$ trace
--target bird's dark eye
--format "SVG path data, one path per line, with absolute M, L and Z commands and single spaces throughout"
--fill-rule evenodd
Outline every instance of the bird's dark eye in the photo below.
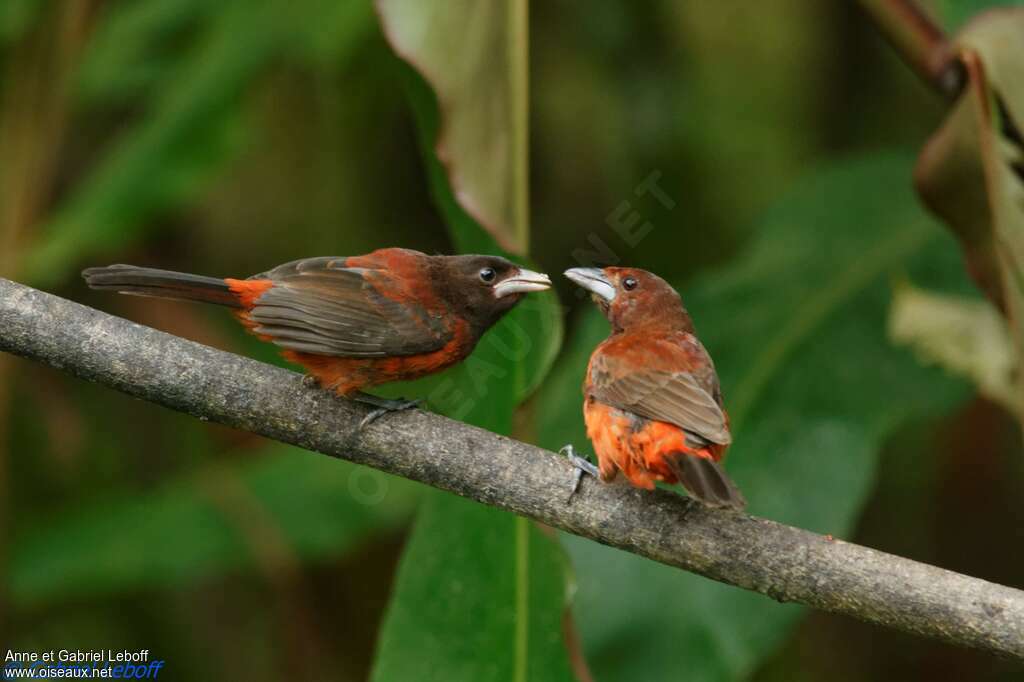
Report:
M 496 278 L 496 273 L 494 269 L 489 267 L 485 267 L 479 271 L 479 276 L 482 281 L 486 283 L 492 282 Z
M 624 289 L 628 291 L 635 289 L 638 283 L 636 279 L 632 277 L 626 277 L 622 283 Z

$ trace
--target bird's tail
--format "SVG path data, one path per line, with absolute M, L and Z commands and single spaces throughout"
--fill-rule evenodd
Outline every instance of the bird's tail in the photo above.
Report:
M 243 306 L 224 279 L 135 266 L 118 264 L 104 267 L 89 268 L 83 271 L 82 275 L 89 287 L 94 289 L 114 291 L 127 294 L 183 300 L 197 301 L 238 308 Z
M 730 508 L 740 510 L 746 506 L 746 501 L 736 485 L 726 474 L 723 468 L 711 458 L 679 452 L 665 458 L 669 467 L 689 493 L 709 506 Z

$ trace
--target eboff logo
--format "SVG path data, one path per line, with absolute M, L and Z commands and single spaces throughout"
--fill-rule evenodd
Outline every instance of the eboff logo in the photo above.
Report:
M 153 660 L 143 663 L 114 663 L 110 661 L 95 661 L 85 664 L 59 661 L 51 662 L 36 660 L 31 662 L 23 661 L 7 661 L 3 669 L 3 680 L 36 679 L 112 679 L 131 680 L 157 679 L 165 663 L 165 660 Z

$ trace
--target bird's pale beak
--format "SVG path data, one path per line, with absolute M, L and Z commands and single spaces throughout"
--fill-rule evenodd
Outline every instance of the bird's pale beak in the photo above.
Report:
M 616 293 L 616 288 L 600 268 L 573 268 L 565 271 L 564 275 L 573 282 L 609 303 L 614 300 Z
M 535 272 L 521 267 L 514 275 L 500 282 L 493 287 L 494 296 L 498 298 L 513 294 L 543 291 L 550 288 L 551 282 L 546 274 Z

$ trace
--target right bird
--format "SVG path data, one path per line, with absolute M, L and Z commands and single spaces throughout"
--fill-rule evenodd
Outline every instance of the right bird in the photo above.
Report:
M 660 277 L 637 268 L 610 267 L 606 268 L 572 268 L 564 275 L 589 292 L 612 326 L 610 336 L 597 347 L 590 358 L 583 387 L 585 424 L 599 461 L 598 467 L 574 454 L 571 444 L 563 448 L 578 469 L 609 483 L 621 472 L 635 486 L 653 490 L 656 481 L 682 484 L 689 494 L 709 506 L 742 509 L 746 500 L 720 466 L 732 438 L 713 361 L 696 336 L 691 319 L 676 291 Z M 573 493 L 580 481 L 577 473 Z

